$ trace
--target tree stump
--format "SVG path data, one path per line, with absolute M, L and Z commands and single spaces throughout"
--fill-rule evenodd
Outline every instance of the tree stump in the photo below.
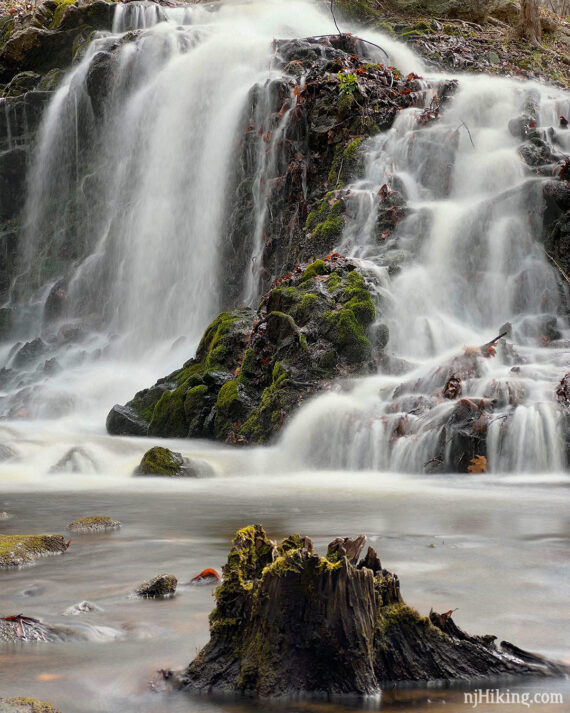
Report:
M 369 547 L 365 558 L 357 562 L 366 537 L 337 539 L 331 543 L 325 558 L 315 553 L 310 538 L 292 534 L 278 545 L 268 539 L 261 525 L 252 525 L 237 532 L 224 570 L 224 580 L 216 592 L 217 605 L 210 615 L 210 641 L 184 671 L 160 671 L 160 676 L 178 689 L 200 692 L 235 692 L 266 697 L 297 696 L 305 694 L 376 694 L 388 682 L 464 680 L 520 675 L 554 675 L 566 673 L 562 666 L 503 642 L 501 650 L 495 647 L 495 636 L 470 636 L 456 626 L 449 613 L 423 617 L 402 600 L 398 576 L 384 569 L 376 553 Z

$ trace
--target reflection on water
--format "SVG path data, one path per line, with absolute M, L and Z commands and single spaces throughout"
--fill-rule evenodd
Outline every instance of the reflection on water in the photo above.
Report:
M 187 586 L 190 578 L 206 567 L 222 567 L 234 530 L 250 522 L 262 522 L 272 537 L 282 537 L 295 530 L 311 535 L 321 551 L 334 536 L 365 532 L 379 552 L 384 566 L 400 574 L 404 598 L 423 613 L 459 607 L 453 618 L 470 633 L 492 632 L 523 647 L 563 659 L 570 631 L 565 584 L 568 576 L 569 524 L 563 481 L 526 483 L 524 490 L 508 480 L 485 489 L 485 481 L 467 477 L 411 478 L 374 473 L 340 473 L 236 476 L 197 481 L 107 478 L 104 488 L 70 491 L 43 488 L 43 492 L 23 492 L 21 486 L 0 496 L 0 508 L 12 516 L 0 522 L 0 532 L 65 532 L 65 526 L 78 516 L 101 513 L 122 521 L 122 530 L 102 535 L 75 535 L 67 554 L 41 560 L 32 567 L 1 573 L 0 615 L 23 613 L 56 625 L 70 625 L 70 618 L 62 615 L 69 606 L 87 598 L 103 609 L 72 618 L 85 627 L 110 627 L 118 636 L 60 643 L 5 645 L 0 653 L 1 695 L 34 695 L 57 704 L 65 713 L 160 713 L 227 711 L 345 712 L 380 707 L 384 711 L 465 710 L 462 690 L 424 689 L 385 691 L 379 701 L 268 703 L 148 694 L 147 684 L 156 668 L 182 668 L 208 639 L 207 613 L 213 608 L 212 588 Z M 176 597 L 167 601 L 140 601 L 127 598 L 138 583 L 160 572 L 174 573 L 180 581 Z M 570 702 L 570 685 L 564 681 L 516 684 L 504 684 L 513 691 L 561 691 Z M 546 713 L 565 710 L 562 705 L 539 706 Z M 502 711 L 521 711 L 521 707 L 504 705 Z M 482 704 L 480 711 L 497 710 Z

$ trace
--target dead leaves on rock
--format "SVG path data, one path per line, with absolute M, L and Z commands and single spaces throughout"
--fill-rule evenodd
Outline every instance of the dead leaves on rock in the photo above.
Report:
M 487 462 L 487 457 L 480 455 L 476 455 L 470 462 L 470 464 L 467 469 L 469 473 L 474 474 L 488 473 Z

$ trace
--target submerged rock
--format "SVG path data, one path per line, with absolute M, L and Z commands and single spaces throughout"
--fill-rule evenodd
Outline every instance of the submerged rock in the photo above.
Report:
M 489 679 L 501 676 L 562 675 L 566 669 L 537 655 L 526 653 L 505 642 L 497 649 L 494 636 L 470 636 L 455 626 L 450 612 L 423 617 L 402 600 L 398 576 L 384 569 L 372 547 L 357 565 L 365 537 L 339 539 L 330 544 L 326 557 L 314 553 L 311 539 L 293 534 L 277 544 L 269 540 L 261 525 L 252 525 L 237 532 L 224 569 L 224 582 L 215 592 L 217 604 L 210 616 L 210 641 L 184 671 L 161 673 L 174 687 L 190 691 L 222 691 L 265 696 L 293 696 L 301 694 L 374 694 L 386 683 Z
M 67 608 L 63 613 L 64 616 L 76 616 L 84 613 L 97 612 L 103 611 L 103 609 L 96 604 L 86 600 L 80 602 Z
M 11 698 L 0 698 L 0 713 L 60 713 L 60 711 L 51 704 L 33 698 L 23 697 L 15 697 Z
M 60 535 L 49 535 L 41 534 L 39 535 L 0 535 L 0 568 L 15 567 L 30 563 L 36 559 L 45 555 L 62 553 L 66 551 L 67 547 L 64 537 Z
M 106 532 L 112 530 L 119 529 L 121 525 L 120 521 L 113 520 L 107 516 L 88 516 L 71 522 L 68 526 L 69 530 L 75 533 L 83 534 L 87 533 Z
M 145 598 L 171 598 L 175 593 L 178 581 L 174 575 L 168 574 L 160 574 L 144 582 L 136 589 L 135 594 L 140 597 Z
M 373 346 L 367 335 L 367 328 L 376 320 L 376 309 L 366 282 L 354 261 L 333 255 L 324 260 L 318 260 L 283 277 L 263 298 L 258 310 L 240 309 L 220 314 L 207 329 L 200 343 L 195 358 L 148 390 L 140 392 L 125 406 L 115 406 L 107 418 L 107 430 L 113 434 L 124 433 L 123 421 L 117 422 L 117 413 L 128 412 L 131 422 L 147 423 L 148 435 L 167 437 L 206 437 L 233 443 L 266 442 L 278 431 L 291 412 L 307 397 L 329 385 L 335 377 L 363 373 L 373 368 Z M 168 467 L 175 471 L 175 459 Z

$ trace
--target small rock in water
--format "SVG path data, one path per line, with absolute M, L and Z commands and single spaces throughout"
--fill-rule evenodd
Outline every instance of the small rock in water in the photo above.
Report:
M 99 468 L 91 456 L 85 449 L 78 447 L 73 447 L 63 455 L 57 463 L 49 469 L 50 473 L 62 472 L 79 473 L 97 473 Z
M 86 600 L 85 600 L 78 603 L 67 608 L 63 613 L 64 616 L 75 616 L 84 613 L 99 611 L 103 611 L 103 609 L 94 603 Z
M 106 532 L 110 530 L 120 529 L 121 523 L 106 516 L 89 516 L 73 521 L 68 525 L 68 529 L 72 532 L 82 534 L 87 533 Z
M 156 446 L 148 450 L 144 455 L 139 465 L 134 471 L 134 475 L 155 475 L 173 477 L 211 477 L 214 475 L 212 467 L 205 461 L 185 458 L 182 454 L 160 446 Z
M 23 596 L 28 597 L 41 596 L 46 590 L 45 586 L 36 582 L 28 586 L 19 593 Z
M 175 593 L 177 585 L 177 579 L 174 575 L 168 574 L 160 574 L 151 579 L 144 582 L 136 589 L 135 594 L 140 597 L 147 598 L 167 598 L 172 597 Z
M 0 513 L 0 520 L 5 519 L 7 519 L 9 516 L 7 512 L 3 511 L 1 512 Z
M 0 698 L 0 713 L 59 713 L 61 712 L 49 703 L 26 697 L 14 697 L 12 698 Z
M 208 567 L 190 580 L 190 584 L 199 585 L 206 585 L 215 584 L 219 583 L 222 579 L 221 575 L 214 569 Z
M 42 535 L 0 535 L 0 568 L 17 567 L 29 563 L 42 556 L 50 554 L 57 554 L 65 552 L 67 547 L 64 537 L 60 535 Z

